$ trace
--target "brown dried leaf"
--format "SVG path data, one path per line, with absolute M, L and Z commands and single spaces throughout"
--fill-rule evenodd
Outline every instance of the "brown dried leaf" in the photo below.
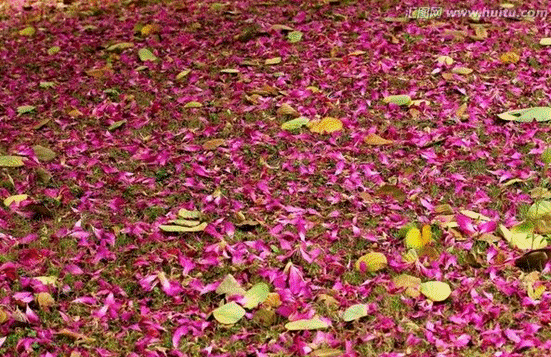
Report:
M 87 71 L 84 72 L 89 76 L 96 78 L 103 78 L 114 72 L 109 64 L 101 68 L 87 70 Z
M 401 189 L 394 185 L 385 184 L 377 189 L 375 192 L 376 195 L 381 196 L 390 196 L 392 197 L 401 203 L 403 203 L 406 199 L 406 195 Z
M 488 33 L 486 29 L 483 25 L 479 25 L 471 24 L 471 26 L 474 30 L 475 31 L 475 35 L 473 36 L 469 36 L 474 40 L 483 40 L 487 38 L 488 37 Z
M 454 214 L 453 208 L 448 204 L 443 204 L 435 206 L 434 211 L 435 213 L 440 214 L 446 215 L 450 215 Z
M 385 139 L 378 135 L 374 133 L 370 133 L 364 138 L 364 142 L 368 145 L 379 146 L 383 145 L 392 144 L 393 142 L 394 141 Z
M 89 343 L 96 342 L 94 338 L 87 337 L 86 335 L 71 331 L 71 330 L 65 328 L 61 330 L 56 334 L 71 338 L 75 340 L 79 340 L 85 342 L 85 343 Z
M 469 116 L 467 115 L 465 115 L 465 113 L 467 109 L 467 103 L 463 103 L 456 111 L 456 116 L 461 119 L 464 119 Z
M 279 90 L 276 88 L 268 85 L 264 85 L 262 88 L 258 89 L 252 91 L 251 94 L 257 94 L 263 96 L 275 96 L 279 94 Z
M 289 105 L 290 104 L 284 103 L 278 108 L 276 113 L 281 116 L 289 115 L 292 116 L 296 117 L 300 116 L 300 113 Z
M 442 75 L 442 77 L 446 80 L 450 80 L 454 79 L 454 77 L 452 73 L 447 72 L 443 72 Z
M 417 119 L 420 115 L 421 113 L 418 109 L 414 108 L 410 108 L 408 111 L 411 116 L 413 119 Z
M 33 130 L 37 130 L 41 128 L 47 124 L 49 121 L 50 123 L 51 118 L 47 118 L 42 120 L 33 126 Z
M 226 140 L 225 139 L 217 138 L 219 139 L 215 139 L 209 140 L 203 143 L 202 148 L 205 150 L 213 150 L 217 148 L 226 144 Z
M 253 318 L 253 322 L 254 322 L 262 326 L 267 327 L 271 326 L 275 324 L 277 320 L 277 317 L 276 312 L 270 309 L 266 309 L 260 308 L 262 309 L 257 310 L 254 315 Z
M 436 261 L 440 256 L 441 255 L 439 250 L 435 247 L 431 245 L 424 245 L 419 251 L 418 255 L 421 257 L 426 256 L 431 261 Z

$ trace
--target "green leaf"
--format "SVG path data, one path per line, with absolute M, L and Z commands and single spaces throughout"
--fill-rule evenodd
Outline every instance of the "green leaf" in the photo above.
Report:
M 315 317 L 311 319 L 303 319 L 290 322 L 285 325 L 286 330 L 311 330 L 328 328 L 329 324 L 318 317 Z
M 17 156 L 0 156 L 0 167 L 17 167 L 24 166 L 23 159 L 23 157 Z
M 347 322 L 359 319 L 368 315 L 367 305 L 363 304 L 357 304 L 351 306 L 347 309 L 345 311 L 342 316 L 343 320 Z
M 139 57 L 142 62 L 149 61 L 157 61 L 158 59 L 150 50 L 143 48 L 138 51 L 138 53 Z
M 187 70 L 184 70 L 177 74 L 176 79 L 177 80 L 181 80 L 187 76 L 191 71 L 190 69 L 185 69 Z
M 296 43 L 302 40 L 303 33 L 299 31 L 293 31 L 289 33 L 288 32 L 287 38 L 290 43 Z
M 309 119 L 304 117 L 300 117 L 286 122 L 281 125 L 281 129 L 289 131 L 297 130 L 305 125 L 309 122 Z
M 546 200 L 541 200 L 543 201 L 538 201 L 533 204 L 529 209 L 527 213 L 527 218 L 533 220 L 535 220 L 547 215 L 551 212 L 551 202 Z
M 386 103 L 392 103 L 400 106 L 409 105 L 412 101 L 410 96 L 408 95 L 393 95 L 383 98 L 383 102 Z
M 41 87 L 39 88 L 50 88 L 55 87 L 56 84 L 53 82 L 40 82 L 39 86 Z
M 184 209 L 180 209 L 178 212 L 178 216 L 184 219 L 196 219 L 200 217 L 200 212 L 196 210 L 192 210 L 192 211 Z
M 10 206 L 13 202 L 17 203 L 25 200 L 29 197 L 28 196 L 27 194 L 18 194 L 20 195 L 15 195 L 7 197 L 3 202 L 6 207 Z
M 202 107 L 202 103 L 195 101 L 190 101 L 184 105 L 184 108 L 197 108 Z
M 522 250 L 535 249 L 540 249 L 546 247 L 547 243 L 546 239 L 542 236 L 534 233 L 535 226 L 534 223 L 528 221 L 516 225 L 509 230 L 505 226 L 501 225 L 499 226 L 499 230 L 503 237 L 509 242 L 511 246 L 518 248 Z
M 46 147 L 44 147 L 40 145 L 36 145 L 32 147 L 36 157 L 41 161 L 45 161 L 47 162 L 52 160 L 56 157 L 56 153 L 52 150 Z
M 108 131 L 113 131 L 120 127 L 124 125 L 127 121 L 128 120 L 124 119 L 115 122 L 108 127 Z
M 229 273 L 224 279 L 218 286 L 216 290 L 216 294 L 224 294 L 228 297 L 235 295 L 240 295 L 245 296 L 246 292 L 241 286 L 237 280 Z
M 19 35 L 24 36 L 32 36 L 34 35 L 36 31 L 34 27 L 30 26 L 27 27 L 19 31 Z
M 551 107 L 533 107 L 531 108 L 519 109 L 506 112 L 497 115 L 499 118 L 504 120 L 522 122 L 532 122 L 534 119 L 539 122 L 551 120 Z
M 23 105 L 25 106 L 19 106 L 17 109 L 18 114 L 23 114 L 31 112 L 35 110 L 35 106 L 27 105 Z
M 214 318 L 219 322 L 223 324 L 233 324 L 239 321 L 246 313 L 244 309 L 235 302 L 230 302 L 214 310 L 213 313 Z
M 551 147 L 547 147 L 541 155 L 541 160 L 546 164 L 551 164 Z
M 121 51 L 125 49 L 131 48 L 135 45 L 133 43 L 129 42 L 121 42 L 112 45 L 107 48 L 107 51 Z
M 263 283 L 258 283 L 246 292 L 244 296 L 246 303 L 242 306 L 247 309 L 252 309 L 256 307 L 261 303 L 265 301 L 268 296 L 269 292 L 269 288 L 267 284 Z
M 197 232 L 202 231 L 206 228 L 208 224 L 204 221 L 202 224 L 192 227 L 187 227 L 176 225 L 160 225 L 159 227 L 162 231 L 169 232 L 176 232 L 180 233 L 187 232 Z
M 48 55 L 53 55 L 59 52 L 60 52 L 60 47 L 58 46 L 52 46 L 54 47 L 50 47 L 47 51 Z
M 201 222 L 197 220 L 178 219 L 177 219 L 170 222 L 173 223 L 173 224 L 182 226 L 193 227 L 199 225 Z

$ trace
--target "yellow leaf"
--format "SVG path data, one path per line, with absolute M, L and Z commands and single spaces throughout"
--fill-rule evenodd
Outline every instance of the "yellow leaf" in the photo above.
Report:
M 143 36 L 147 36 L 151 34 L 159 32 L 161 28 L 158 24 L 147 24 L 142 27 L 140 31 L 142 35 Z
M 422 228 L 421 243 L 422 241 L 423 245 L 430 244 L 428 243 L 432 242 L 432 235 L 431 226 L 429 225 L 424 225 Z
M 273 57 L 275 58 L 266 59 L 265 62 L 266 65 L 273 65 L 281 63 L 281 57 Z
M 438 281 L 430 281 L 425 283 L 421 284 L 420 288 L 420 292 L 425 296 L 431 300 L 437 302 L 446 300 L 450 296 L 451 292 L 451 288 L 447 283 Z
M 539 43 L 540 45 L 545 46 L 551 46 L 551 38 L 542 38 Z
M 0 324 L 2 324 L 9 320 L 10 316 L 6 311 L 0 308 Z
M 23 161 L 23 157 L 19 156 L 13 156 L 7 155 L 9 156 L 0 156 L 0 167 L 19 167 L 24 165 Z
M 452 73 L 464 75 L 467 75 L 473 72 L 473 70 L 469 68 L 463 67 L 456 67 L 452 69 Z
M 41 293 L 36 294 L 36 299 L 41 309 L 42 310 L 43 310 L 47 309 L 55 304 L 55 301 L 53 297 L 47 292 L 39 292 Z
M 402 259 L 407 263 L 412 263 L 416 262 L 419 258 L 418 254 L 416 249 L 411 249 L 402 255 Z
M 324 133 L 331 133 L 342 130 L 343 126 L 342 121 L 336 118 L 327 117 L 316 123 L 313 123 L 310 127 L 311 132 L 323 134 Z
M 378 146 L 383 145 L 390 144 L 394 143 L 392 142 L 394 141 L 385 139 L 378 135 L 373 133 L 369 133 L 364 139 L 364 142 L 369 145 Z
M 281 306 L 282 302 L 279 294 L 275 292 L 271 293 L 269 293 L 266 299 L 263 303 L 263 305 L 268 306 L 274 308 Z
M 544 291 L 545 293 L 545 287 L 544 285 L 540 285 L 534 289 L 532 284 L 529 284 L 527 288 L 527 292 L 529 297 L 534 300 L 536 300 L 540 299 L 543 293 Z
M 517 53 L 513 52 L 510 51 L 505 53 L 500 56 L 500 61 L 505 64 L 517 63 L 520 59 L 520 57 Z
M 397 288 L 414 288 L 418 289 L 421 283 L 421 279 L 407 274 L 402 274 L 398 276 L 397 276 L 392 279 L 394 284 Z
M 184 105 L 184 108 L 197 108 L 202 107 L 202 103 L 195 101 L 190 101 Z
M 21 194 L 19 195 L 15 195 L 7 197 L 3 202 L 6 207 L 10 206 L 13 203 L 18 203 L 27 199 L 28 197 L 29 196 L 25 194 Z
M 371 252 L 360 257 L 356 262 L 355 266 L 356 270 L 361 271 L 365 270 L 371 272 L 375 272 L 384 269 L 388 264 L 386 256 L 384 254 L 376 252 Z
M 437 59 L 437 63 L 440 64 L 444 64 L 449 65 L 453 64 L 454 61 L 453 58 L 452 58 L 448 56 L 439 56 Z
M 408 230 L 408 231 L 406 235 L 405 242 L 407 248 L 416 249 L 421 249 L 425 244 L 422 239 L 421 232 L 417 227 L 413 227 Z

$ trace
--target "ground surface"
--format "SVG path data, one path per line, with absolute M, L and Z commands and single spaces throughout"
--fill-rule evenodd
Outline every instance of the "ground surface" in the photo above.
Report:
M 63 8 L 42 7 L 4 14 L 0 26 L 0 154 L 25 157 L 23 167 L 0 167 L 0 198 L 26 194 L 27 199 L 0 208 L 0 354 L 4 356 L 339 356 L 541 356 L 550 352 L 551 293 L 528 296 L 527 285 L 549 287 L 547 270 L 531 284 L 510 260 L 521 254 L 492 230 L 519 222 L 534 199 L 529 195 L 544 173 L 540 155 L 549 144 L 548 124 L 503 122 L 495 115 L 512 109 L 548 105 L 550 97 L 551 49 L 538 43 L 551 35 L 549 19 L 468 18 L 400 19 L 415 6 L 402 3 L 335 2 L 245 1 L 217 4 L 204 1 L 159 2 L 143 0 L 97 6 L 88 2 L 71 4 Z M 214 290 L 229 273 L 246 290 L 258 283 L 267 283 L 271 301 L 250 309 L 233 325 L 220 324 L 210 313 L 229 299 L 244 303 L 238 295 L 226 299 Z M 401 274 L 449 283 L 452 295 L 441 303 L 396 287 L 392 280 Z M 433 249 L 411 264 L 405 260 L 404 224 L 432 224 Z M 179 209 L 200 210 L 199 221 L 208 223 L 204 231 L 170 234 L 158 227 L 176 218 Z M 280 126 L 298 114 L 312 120 L 330 117 L 341 119 L 343 128 L 329 134 L 312 132 L 307 126 L 289 132 Z M 389 265 L 374 273 L 355 270 L 356 259 L 369 252 L 383 252 Z M 319 316 L 328 327 L 310 331 L 287 331 L 287 322 Z M 383 103 L 383 97 L 402 93 L 427 103 L 407 107 Z M 341 313 L 354 304 L 365 304 L 366 317 L 344 323 Z M 463 223 L 455 231 L 444 228 L 434 219 L 444 214 Z M 490 222 L 466 221 L 461 209 L 485 214 Z M 371 146 L 363 140 L 372 132 L 393 143 Z M 149 48 L 156 61 L 140 60 L 139 49 Z M 544 9 L 543 3 L 531 2 L 522 9 Z M 450 56 L 453 64 L 437 63 L 438 56 Z

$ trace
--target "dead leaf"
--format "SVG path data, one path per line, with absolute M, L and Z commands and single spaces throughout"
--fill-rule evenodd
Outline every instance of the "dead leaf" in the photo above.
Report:
M 37 130 L 41 128 L 47 124 L 49 121 L 50 123 L 51 118 L 47 118 L 42 120 L 33 126 L 33 130 Z
M 378 135 L 374 133 L 370 133 L 364 138 L 364 142 L 368 145 L 379 146 L 383 145 L 392 144 L 393 142 L 394 141 L 385 139 Z
M 280 31 L 293 31 L 294 29 L 286 25 L 280 24 L 275 24 L 271 26 L 272 31 L 273 30 Z
M 467 109 L 467 103 L 463 103 L 456 111 L 456 116 L 461 119 L 465 119 L 468 118 L 468 115 L 465 115 L 465 113 Z
M 445 215 L 453 215 L 454 213 L 454 211 L 451 205 L 447 204 L 443 204 L 435 206 L 434 211 L 435 213 Z
M 95 342 L 94 338 L 87 337 L 86 335 L 71 331 L 65 328 L 57 332 L 57 334 L 77 340 L 82 341 L 86 343 L 90 343 Z
M 283 103 L 277 110 L 277 115 L 284 116 L 288 115 L 291 116 L 296 117 L 300 116 L 300 113 L 288 104 L 287 103 Z
M 209 140 L 203 143 L 202 148 L 205 150 L 213 150 L 217 148 L 226 144 L 226 140 L 224 139 L 218 138 L 220 139 L 215 139 Z
M 376 195 L 381 196 L 390 196 L 392 197 L 401 203 L 403 203 L 406 199 L 406 195 L 401 189 L 394 185 L 385 184 L 377 189 L 375 192 Z
M 256 311 L 254 315 L 252 321 L 262 326 L 267 327 L 271 326 L 275 324 L 277 320 L 277 316 L 274 310 L 261 308 Z
M 452 73 L 446 72 L 444 72 L 441 74 L 444 79 L 449 81 L 450 80 L 454 79 L 454 77 Z
M 96 78 L 103 78 L 113 73 L 113 70 L 112 70 L 110 65 L 108 64 L 103 67 L 95 69 L 91 69 L 84 72 L 89 76 Z
M 551 258 L 551 252 L 548 247 L 547 248 L 539 249 L 530 251 L 515 260 L 515 265 L 519 268 L 524 271 L 541 271 L 549 261 Z
M 488 33 L 486 29 L 483 25 L 479 25 L 471 24 L 471 26 L 474 30 L 475 31 L 475 35 L 473 36 L 469 36 L 474 40 L 483 40 L 487 38 L 488 37 Z

